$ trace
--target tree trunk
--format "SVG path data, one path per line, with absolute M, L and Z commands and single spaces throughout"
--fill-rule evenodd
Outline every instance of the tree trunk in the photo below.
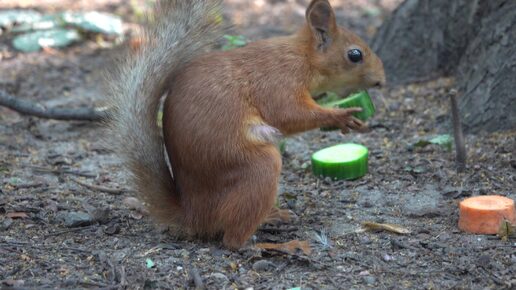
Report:
M 471 132 L 510 129 L 516 126 L 516 0 L 406 0 L 396 10 L 391 17 L 380 29 L 373 42 L 372 47 L 384 62 L 388 80 L 392 85 L 431 79 L 441 75 L 456 76 L 458 90 L 461 95 L 460 102 L 461 113 L 466 130 Z

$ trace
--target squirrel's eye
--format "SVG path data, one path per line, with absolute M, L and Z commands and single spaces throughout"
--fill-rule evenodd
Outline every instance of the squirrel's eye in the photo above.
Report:
M 348 51 L 348 57 L 351 62 L 356 63 L 357 63 L 363 60 L 363 56 L 361 51 L 358 49 L 352 49 Z

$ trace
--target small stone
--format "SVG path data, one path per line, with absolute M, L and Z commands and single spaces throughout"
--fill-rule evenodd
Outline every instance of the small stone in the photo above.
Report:
M 90 211 L 88 211 L 88 214 L 93 217 L 93 220 L 98 222 L 101 224 L 107 224 L 105 223 L 109 222 L 109 214 L 110 212 L 108 208 L 95 208 Z
M 386 254 L 384 254 L 382 258 L 383 258 L 384 261 L 388 262 L 394 260 L 393 256 Z
M 114 235 L 120 233 L 120 231 L 121 229 L 119 224 L 112 224 L 104 228 L 103 232 L 108 235 Z
M 2 222 L 0 225 L 0 231 L 3 231 L 8 230 L 13 223 L 13 219 L 12 219 L 8 217 L 6 217 Z
M 124 197 L 123 204 L 126 206 L 130 209 L 133 209 L 138 211 L 142 211 L 144 208 L 144 206 L 142 202 L 138 199 L 134 197 L 126 197 L 125 199 Z
M 93 217 L 86 213 L 82 212 L 67 212 L 62 214 L 61 213 L 60 217 L 66 227 L 78 227 L 87 226 L 92 224 L 96 221 Z
M 367 285 L 371 285 L 375 284 L 376 281 L 375 277 L 371 276 L 363 276 L 363 280 Z
M 221 273 L 213 273 L 209 276 L 211 277 L 215 279 L 215 280 L 224 281 L 229 281 L 229 278 L 225 275 Z
M 253 270 L 254 270 L 257 272 L 262 272 L 272 270 L 276 268 L 275 264 L 269 261 L 265 260 L 259 260 L 252 265 Z

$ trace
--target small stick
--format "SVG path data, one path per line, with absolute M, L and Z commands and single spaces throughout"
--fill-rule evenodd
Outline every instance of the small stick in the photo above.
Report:
M 118 195 L 128 191 L 127 189 L 115 189 L 98 186 L 86 183 L 74 178 L 69 178 L 73 181 L 87 188 L 94 190 L 108 193 L 116 195 Z
M 88 225 L 90 226 L 79 227 L 65 230 L 48 233 L 49 234 L 44 235 L 44 239 L 45 238 L 53 236 L 57 236 L 63 234 L 74 232 L 77 232 L 89 229 L 90 229 L 95 225 Z
M 50 173 L 58 175 L 69 174 L 74 175 L 91 178 L 95 178 L 98 177 L 98 174 L 89 173 L 85 172 L 77 171 L 66 169 L 59 168 L 57 169 L 43 167 L 37 166 L 29 166 L 31 167 L 33 171 L 43 173 Z
M 61 108 L 47 108 L 41 104 L 17 98 L 0 89 L 0 106 L 3 106 L 25 115 L 29 115 L 47 119 L 63 120 L 68 121 L 74 120 L 85 121 L 99 121 L 107 119 L 109 115 L 109 108 L 79 108 L 75 109 Z
M 460 117 L 460 115 L 457 103 L 457 96 L 458 92 L 453 88 L 449 93 L 451 103 L 452 123 L 453 121 L 454 136 L 456 151 L 457 172 L 463 172 L 465 168 L 466 164 L 466 151 L 463 132 Z
M 124 288 L 125 287 L 128 285 L 127 281 L 127 277 L 126 273 L 125 268 L 124 266 L 120 266 L 120 271 L 119 269 L 120 275 L 120 286 Z

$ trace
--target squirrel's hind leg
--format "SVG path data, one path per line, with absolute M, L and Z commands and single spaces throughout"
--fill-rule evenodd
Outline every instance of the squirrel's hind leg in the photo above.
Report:
M 241 169 L 242 174 L 240 178 L 231 190 L 224 200 L 221 214 L 224 232 L 223 242 L 226 247 L 233 249 L 237 249 L 241 248 L 268 216 L 274 206 L 281 167 L 281 157 L 277 149 L 272 145 L 266 147 L 261 153 L 253 156 L 248 165 Z

